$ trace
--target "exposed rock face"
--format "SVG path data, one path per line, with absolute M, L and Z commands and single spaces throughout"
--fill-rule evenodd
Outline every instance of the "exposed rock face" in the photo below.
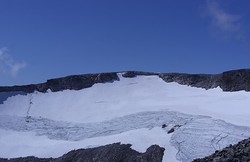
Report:
M 250 138 L 245 140 L 244 140 L 235 145 L 231 145 L 227 147 L 220 151 L 217 151 L 213 154 L 207 157 L 199 159 L 194 160 L 194 162 L 249 162 L 250 160 Z
M 176 82 L 183 85 L 187 85 L 195 87 L 209 89 L 217 87 L 221 87 L 225 91 L 239 91 L 241 90 L 250 91 L 250 69 L 239 69 L 241 70 L 236 70 L 224 72 L 220 74 L 195 74 L 173 73 L 160 73 L 146 72 L 132 71 L 124 72 L 122 76 L 125 77 L 130 78 L 142 75 L 146 76 L 151 75 L 157 75 L 161 78 L 166 82 Z M 53 92 L 61 91 L 66 89 L 73 90 L 79 90 L 85 88 L 91 87 L 96 83 L 103 83 L 116 81 L 120 80 L 116 72 L 112 73 L 87 74 L 79 75 L 74 75 L 61 78 L 51 79 L 44 83 L 39 84 L 35 84 L 20 86 L 0 86 L 0 92 L 12 92 L 16 91 L 29 93 L 34 91 L 45 92 L 49 89 Z
M 189 86 L 201 88 L 208 89 L 219 87 L 224 91 L 239 91 L 241 90 L 250 91 L 250 69 L 239 69 L 241 70 L 236 70 L 224 72 L 220 74 L 194 74 L 174 73 L 156 73 L 142 72 L 130 71 L 123 74 L 123 77 L 130 77 L 128 78 L 134 77 L 140 75 L 157 75 L 161 78 L 166 82 L 176 82 L 183 85 L 189 85 Z
M 235 70 L 222 73 L 222 75 L 220 79 L 220 84 L 219 86 L 225 91 L 236 91 L 243 90 L 250 91 L 250 69 L 243 69 L 239 70 Z
M 122 76 L 127 78 L 131 78 L 142 75 L 143 76 L 158 75 L 160 74 L 158 73 L 151 72 L 147 72 L 133 71 L 126 71 L 128 72 L 124 72 L 122 75 Z
M 52 159 L 54 158 L 44 158 L 28 157 L 24 158 L 6 159 L 0 159 L 0 162 L 161 162 L 163 157 L 164 152 L 164 148 L 158 147 L 160 146 L 154 145 L 150 146 L 145 153 L 140 153 L 130 148 L 132 146 L 129 144 L 125 144 L 116 143 L 108 145 L 98 147 L 96 148 L 84 149 L 74 150 L 58 158 Z
M 164 74 L 159 74 L 159 77 L 163 79 L 164 81 L 169 82 L 176 82 L 183 85 L 188 85 L 194 87 L 202 88 L 207 89 L 215 88 L 219 86 L 220 86 L 220 78 L 221 74 L 211 75 L 213 74 L 190 74 L 172 73 L 162 73 Z
M 61 78 L 53 79 L 48 80 L 47 82 L 39 84 L 35 84 L 20 86 L 4 87 L 0 87 L 0 92 L 9 92 L 18 91 L 30 93 L 31 92 L 37 91 L 41 92 L 45 92 L 49 89 L 53 92 L 61 91 L 66 89 L 73 90 L 79 90 L 85 88 L 91 87 L 92 86 L 96 83 L 101 83 L 112 82 L 118 80 L 119 80 L 119 78 L 116 73 L 102 73 L 100 74 L 94 74 L 74 75 Z

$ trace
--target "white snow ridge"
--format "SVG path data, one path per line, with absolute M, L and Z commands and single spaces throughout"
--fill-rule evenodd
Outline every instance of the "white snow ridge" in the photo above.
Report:
M 126 144 L 132 144 L 132 148 L 140 152 L 145 152 L 148 147 L 155 144 L 165 148 L 163 161 L 168 162 L 180 161 L 187 162 L 212 154 L 215 150 L 222 149 L 230 144 L 234 144 L 246 138 L 250 137 L 250 113 L 248 106 L 250 102 L 250 94 L 244 91 L 234 92 L 224 92 L 219 88 L 212 89 L 208 90 L 181 85 L 174 83 L 167 83 L 157 76 L 139 76 L 132 78 L 124 78 L 119 74 L 120 80 L 112 83 L 101 83 L 95 84 L 91 87 L 80 90 L 67 90 L 56 92 L 49 91 L 45 93 L 36 92 L 27 94 L 21 94 L 10 97 L 0 104 L 0 157 L 5 158 L 23 157 L 27 156 L 46 157 L 58 157 L 74 149 L 83 148 L 89 148 L 119 142 Z

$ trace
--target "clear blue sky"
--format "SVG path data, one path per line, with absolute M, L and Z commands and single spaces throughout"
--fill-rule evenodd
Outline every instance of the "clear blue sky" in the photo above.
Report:
M 250 0 L 244 0 L 0 0 L 0 85 L 6 85 L 23 84 L 43 82 L 47 79 L 75 74 L 116 71 L 135 70 L 163 72 L 211 73 L 217 73 L 227 70 L 250 67 Z

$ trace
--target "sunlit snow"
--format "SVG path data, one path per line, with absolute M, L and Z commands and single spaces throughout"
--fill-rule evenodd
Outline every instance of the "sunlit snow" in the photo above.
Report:
M 164 161 L 174 161 L 172 160 L 190 161 L 195 158 L 204 156 L 212 153 L 216 150 L 226 146 L 231 143 L 235 143 L 250 136 L 250 113 L 248 105 L 250 102 L 250 93 L 244 91 L 236 92 L 224 92 L 219 88 L 207 90 L 176 84 L 178 83 L 166 83 L 157 76 L 140 76 L 133 78 L 124 78 L 120 76 L 120 80 L 113 83 L 96 84 L 89 88 L 77 91 L 73 90 L 66 90 L 59 92 L 35 93 L 23 95 L 18 95 L 10 97 L 0 105 L 0 145 L 5 147 L 0 147 L 0 157 L 13 157 L 34 155 L 40 157 L 57 157 L 73 149 L 99 146 L 116 142 L 131 143 L 133 149 L 143 152 L 152 144 L 157 144 L 165 148 Z M 176 125 L 180 125 L 173 133 L 169 134 L 167 132 Z M 161 129 L 162 124 L 166 124 L 167 128 Z M 13 152 L 14 147 L 16 151 Z

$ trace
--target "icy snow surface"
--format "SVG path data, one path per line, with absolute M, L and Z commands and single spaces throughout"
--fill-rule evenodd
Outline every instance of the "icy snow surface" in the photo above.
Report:
M 73 149 L 93 147 L 118 142 L 132 144 L 132 148 L 143 153 L 151 144 L 157 144 L 165 148 L 164 161 L 190 161 L 195 158 L 203 157 L 212 153 L 216 150 L 237 142 L 250 136 L 250 113 L 248 105 L 250 102 L 250 94 L 244 91 L 236 92 L 224 92 L 219 88 L 207 90 L 180 85 L 176 83 L 167 83 L 156 76 L 140 76 L 133 78 L 124 78 L 120 76 L 120 80 L 113 83 L 96 84 L 90 88 L 77 91 L 71 90 L 67 90 L 59 92 L 35 93 L 23 95 L 18 95 L 10 97 L 0 105 L 0 153 L 0 157 L 38 156 L 39 157 L 57 157 Z M 173 127 L 175 131 L 169 134 L 168 133 Z M 165 124 L 165 128 L 160 127 Z

